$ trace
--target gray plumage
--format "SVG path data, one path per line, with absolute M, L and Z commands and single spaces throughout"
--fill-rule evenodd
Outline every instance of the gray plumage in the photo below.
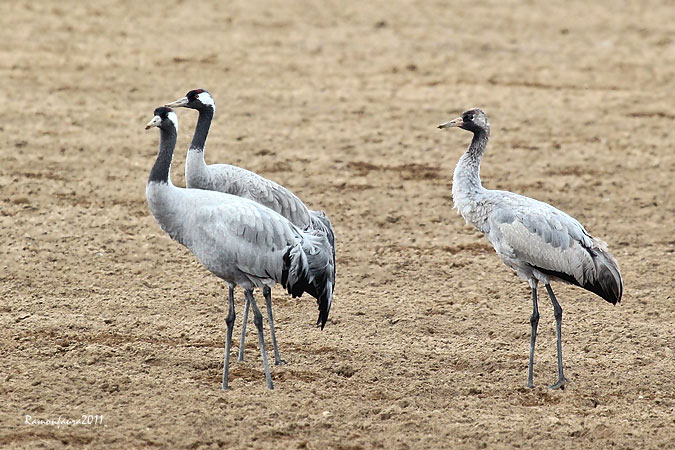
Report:
M 211 123 L 215 114 L 215 101 L 207 90 L 200 89 L 188 91 L 186 96 L 167 105 L 171 107 L 184 107 L 197 110 L 199 115 L 192 141 L 187 154 L 185 170 L 186 187 L 221 192 L 248 199 L 274 210 L 302 230 L 318 230 L 325 233 L 331 245 L 333 257 L 333 267 L 335 267 L 335 238 L 332 223 L 323 211 L 309 210 L 303 202 L 288 189 L 251 171 L 239 167 L 226 164 L 206 164 L 204 156 L 205 145 Z M 275 334 L 270 289 L 264 288 L 263 293 L 265 298 L 275 357 L 275 364 L 279 365 L 285 362 L 280 358 Z M 249 305 L 247 300 L 244 313 L 244 322 L 238 360 L 243 361 L 246 327 Z
M 309 211 L 302 201 L 290 191 L 282 186 L 255 173 L 239 167 L 225 164 L 216 164 L 206 165 L 204 158 L 204 151 L 196 149 L 191 147 L 187 154 L 185 173 L 187 187 L 222 192 L 248 199 L 268 207 L 286 218 L 300 228 L 305 230 L 310 224 Z
M 609 251 L 605 242 L 590 235 L 576 219 L 548 204 L 510 192 L 484 189 L 480 179 L 480 163 L 489 138 L 490 127 L 487 117 L 483 111 L 476 109 L 464 112 L 461 117 L 439 126 L 439 128 L 459 127 L 472 132 L 474 137 L 467 151 L 460 159 L 453 176 L 453 194 L 454 206 L 467 222 L 472 224 L 484 234 L 504 263 L 530 284 L 533 298 L 532 332 L 528 386 L 533 387 L 532 374 L 534 347 L 539 316 L 537 302 L 536 289 L 539 282 L 544 283 L 554 306 L 558 346 L 558 381 L 553 387 L 562 387 L 566 381 L 563 374 L 560 330 L 562 318 L 562 311 L 549 284 L 554 280 L 577 285 L 597 294 L 614 305 L 622 299 L 623 283 L 617 262 Z
M 204 156 L 205 144 L 210 126 L 215 114 L 215 102 L 209 92 L 202 89 L 188 91 L 186 96 L 167 105 L 171 107 L 183 107 L 198 110 L 199 117 L 186 159 L 185 174 L 187 187 L 227 193 L 252 200 L 277 212 L 301 229 L 318 229 L 326 231 L 330 238 L 333 233 L 332 225 L 323 211 L 310 210 L 293 192 L 277 183 L 248 170 L 227 164 L 206 164 Z
M 186 160 L 185 174 L 187 187 L 221 192 L 252 200 L 275 211 L 303 230 L 311 229 L 325 231 L 334 246 L 334 234 L 332 223 L 323 211 L 309 210 L 303 202 L 294 194 L 286 188 L 249 170 L 226 164 L 216 164 L 206 165 L 204 157 L 204 151 L 190 147 Z
M 283 282 L 288 285 L 289 292 L 293 292 L 296 284 L 307 278 L 314 279 L 321 270 L 332 263 L 329 244 L 324 234 L 303 232 L 276 213 L 251 201 L 227 194 L 194 189 L 182 189 L 169 184 L 150 183 L 146 190 L 148 204 L 153 215 L 162 229 L 173 239 L 190 249 L 204 266 L 215 275 L 229 283 L 238 285 L 246 290 L 270 286 Z M 292 264 L 283 262 L 286 255 Z
M 170 164 L 176 140 L 177 120 L 172 110 L 166 107 L 155 110 L 155 116 L 148 126 L 157 126 L 161 129 L 160 150 L 146 188 L 147 202 L 152 213 L 162 229 L 173 239 L 190 249 L 205 267 L 232 287 L 237 284 L 245 290 L 247 301 L 253 306 L 268 386 L 273 389 L 262 334 L 262 319 L 252 294 L 254 288 L 272 287 L 276 283 L 281 283 L 295 298 L 306 292 L 316 297 L 319 304 L 321 326 L 325 325 L 332 301 L 333 267 L 332 249 L 324 232 L 312 230 L 301 230 L 276 212 L 248 199 L 213 191 L 175 187 L 170 180 Z M 229 354 L 234 314 L 233 298 L 231 294 L 223 381 L 224 390 L 228 387 Z

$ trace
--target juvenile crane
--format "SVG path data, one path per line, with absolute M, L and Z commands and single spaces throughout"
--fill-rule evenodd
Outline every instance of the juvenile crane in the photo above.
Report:
M 437 127 L 441 129 L 457 127 L 473 132 L 473 138 L 467 150 L 460 159 L 454 171 L 452 193 L 455 207 L 467 222 L 472 224 L 485 235 L 504 263 L 529 283 L 532 292 L 533 312 L 531 318 L 531 336 L 527 387 L 533 388 L 533 372 L 534 352 L 539 316 L 537 297 L 537 287 L 539 282 L 544 284 L 553 305 L 556 323 L 558 380 L 551 388 L 555 389 L 562 388 L 567 381 L 563 373 L 561 333 L 562 310 L 549 283 L 555 280 L 579 286 L 596 294 L 613 304 L 621 301 L 623 284 L 617 261 L 609 251 L 606 243 L 590 235 L 578 221 L 565 213 L 545 203 L 510 192 L 484 189 L 480 179 L 480 163 L 489 139 L 490 127 L 486 114 L 480 109 L 467 110 L 458 118 Z
M 187 247 L 207 269 L 227 283 L 228 287 L 242 286 L 247 300 L 252 306 L 268 389 L 273 388 L 263 335 L 262 316 L 253 296 L 253 288 L 270 287 L 279 282 L 295 298 L 306 292 L 318 300 L 321 329 L 326 324 L 332 301 L 333 269 L 332 249 L 324 232 L 315 230 L 303 231 L 274 211 L 248 199 L 214 191 L 175 187 L 170 181 L 170 167 L 177 137 L 177 117 L 171 108 L 161 107 L 155 110 L 153 119 L 146 125 L 146 129 L 157 126 L 160 130 L 160 142 L 158 155 L 150 173 L 146 189 L 147 202 L 152 213 L 162 229 L 173 239 Z M 230 289 L 222 388 L 228 389 L 229 356 L 235 315 L 233 289 Z
M 331 244 L 333 255 L 333 260 L 335 264 L 335 241 L 332 223 L 323 211 L 309 210 L 303 202 L 288 189 L 251 171 L 236 166 L 225 164 L 206 165 L 204 155 L 205 145 L 211 123 L 215 114 L 215 101 L 208 91 L 201 89 L 196 89 L 188 92 L 186 96 L 166 105 L 173 108 L 182 107 L 197 110 L 199 114 L 192 140 L 187 155 L 185 168 L 186 186 L 190 188 L 202 189 L 222 192 L 246 198 L 271 208 L 302 230 L 321 230 L 325 232 Z M 275 333 L 271 299 L 271 289 L 263 286 L 263 294 L 265 299 L 276 366 L 284 363 L 279 354 Z M 246 327 L 250 305 L 247 299 L 245 306 L 242 333 L 238 359 L 243 362 Z

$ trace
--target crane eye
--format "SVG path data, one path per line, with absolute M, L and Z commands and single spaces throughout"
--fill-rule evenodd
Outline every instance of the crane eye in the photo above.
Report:
M 463 122 L 471 122 L 473 119 L 473 115 L 466 115 L 463 120 Z
M 193 90 L 189 92 L 186 95 L 187 99 L 191 102 L 197 100 L 198 95 L 202 93 L 204 91 L 200 89 L 196 89 L 198 90 Z

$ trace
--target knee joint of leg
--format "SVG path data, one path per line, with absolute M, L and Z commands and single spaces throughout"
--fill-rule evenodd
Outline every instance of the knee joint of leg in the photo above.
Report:
M 231 311 L 226 318 L 226 323 L 228 326 L 232 326 L 234 323 L 236 316 L 237 315 L 233 312 L 235 311 Z
M 559 305 L 556 306 L 558 307 L 554 307 L 554 317 L 557 319 L 562 317 L 563 311 L 562 307 Z
M 530 319 L 530 322 L 531 324 L 536 326 L 538 324 L 539 320 L 540 317 L 538 313 L 533 313 Z
M 263 320 L 262 319 L 262 315 L 259 311 L 255 311 L 257 312 L 254 312 L 254 323 L 258 329 L 262 327 Z

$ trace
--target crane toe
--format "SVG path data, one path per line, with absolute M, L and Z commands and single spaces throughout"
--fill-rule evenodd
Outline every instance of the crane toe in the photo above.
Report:
M 555 390 L 559 389 L 564 390 L 564 387 L 568 381 L 565 377 L 558 379 L 558 381 L 554 384 L 550 386 L 550 389 L 554 389 Z

